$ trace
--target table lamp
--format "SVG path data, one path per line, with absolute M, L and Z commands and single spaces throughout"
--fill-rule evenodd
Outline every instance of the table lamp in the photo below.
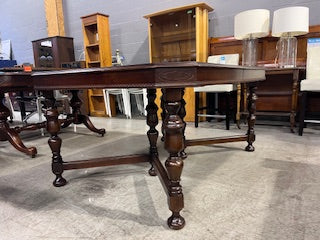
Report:
M 273 16 L 272 35 L 276 37 L 281 37 L 277 43 L 277 52 L 278 64 L 280 68 L 296 67 L 297 49 L 297 40 L 295 36 L 302 35 L 308 33 L 309 27 L 309 8 L 298 6 L 292 7 L 282 8 L 275 11 Z
M 257 62 L 257 52 L 258 38 L 266 36 L 269 34 L 269 25 L 270 11 L 266 9 L 252 9 L 254 10 L 249 10 L 236 14 L 234 20 L 234 35 L 236 39 L 242 40 L 242 65 L 247 66 L 255 66 Z

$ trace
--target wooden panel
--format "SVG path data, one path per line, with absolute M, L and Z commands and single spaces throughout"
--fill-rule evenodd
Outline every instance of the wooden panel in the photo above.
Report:
M 256 102 L 256 107 L 258 111 L 263 111 L 263 112 L 267 111 L 286 112 L 290 112 L 291 110 L 291 105 L 292 99 L 291 95 L 284 96 L 280 95 L 276 96 L 268 96 L 258 95 L 258 99 Z
M 44 3 L 46 15 L 48 37 L 57 36 L 65 36 L 64 20 L 62 0 L 45 0 Z
M 108 67 L 112 65 L 112 58 L 111 47 L 110 36 L 109 21 L 108 17 L 102 16 L 103 15 L 98 15 L 97 23 L 98 25 L 98 37 L 100 53 L 100 57 L 101 67 Z

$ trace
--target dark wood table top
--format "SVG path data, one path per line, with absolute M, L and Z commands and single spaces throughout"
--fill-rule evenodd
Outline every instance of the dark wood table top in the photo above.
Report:
M 249 67 L 192 62 L 172 62 L 168 63 L 132 65 L 128 66 L 120 66 L 101 68 L 73 69 L 54 71 L 44 71 L 27 73 L 23 72 L 4 72 L 0 73 L 0 88 L 7 91 L 11 88 L 18 87 L 32 87 L 37 90 L 70 89 L 109 88 L 178 88 L 199 86 L 215 84 L 223 84 L 245 82 L 253 82 L 265 80 L 265 69 L 260 67 Z

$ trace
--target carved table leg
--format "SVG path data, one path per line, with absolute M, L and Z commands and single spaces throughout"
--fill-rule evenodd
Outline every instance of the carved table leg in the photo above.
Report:
M 0 93 L 0 141 L 9 141 L 17 150 L 33 157 L 37 154 L 37 151 L 35 147 L 33 147 L 27 148 L 23 143 L 18 133 L 15 129 L 9 127 L 9 125 L 7 121 L 7 119 L 10 115 L 10 110 L 3 104 L 4 94 L 5 93 Z
M 180 211 L 183 209 L 184 205 L 183 195 L 182 191 L 182 187 L 180 184 L 180 177 L 182 172 L 183 166 L 183 160 L 180 153 L 185 147 L 184 144 L 183 132 L 185 127 L 185 124 L 179 115 L 183 93 L 183 89 L 164 89 L 164 106 L 166 114 L 163 127 L 165 138 L 164 136 L 165 149 L 169 152 L 169 156 L 165 163 L 166 168 L 168 173 L 169 180 L 168 195 L 168 200 L 169 208 L 172 212 L 172 216 L 168 218 L 168 226 L 173 229 L 179 229 L 184 228 L 185 222 L 184 218 L 180 215 Z
M 62 126 L 64 128 L 68 126 L 72 123 L 76 124 L 80 124 L 83 123 L 88 129 L 101 135 L 104 136 L 105 132 L 106 132 L 105 129 L 97 129 L 92 123 L 87 115 L 85 115 L 81 114 L 80 107 L 81 109 L 82 102 L 78 96 L 78 91 L 80 90 L 71 90 L 72 96 L 71 101 L 70 99 L 70 104 L 72 108 L 72 114 L 69 114 L 67 118 L 67 119 L 71 119 L 70 121 L 66 121 Z
M 256 118 L 255 114 L 256 110 L 256 104 L 257 96 L 255 92 L 257 88 L 255 84 L 250 84 L 249 86 L 248 105 L 248 113 L 249 111 L 248 120 L 248 125 L 247 140 L 248 144 L 245 149 L 247 151 L 251 152 L 255 150 L 253 145 L 252 145 L 255 140 L 255 136 L 254 127 Z
M 248 98 L 247 91 L 248 93 L 247 88 L 247 84 L 245 83 L 242 84 L 243 90 L 243 111 L 245 114 L 244 122 L 246 125 L 247 121 L 247 115 L 248 111 L 247 106 L 248 106 L 247 101 Z
M 164 141 L 164 131 L 163 127 L 164 125 L 164 121 L 166 117 L 165 108 L 164 109 L 165 102 L 164 97 L 165 99 L 165 93 L 164 89 L 161 89 L 162 96 L 160 98 L 161 104 L 160 102 L 161 107 L 160 105 L 162 111 L 161 112 L 161 117 L 162 121 L 161 132 L 162 134 L 161 141 Z
M 179 115 L 184 124 L 183 133 L 183 140 L 185 144 L 185 132 L 186 124 L 184 120 L 184 118 L 186 115 L 185 107 L 186 103 L 184 99 L 183 100 L 184 90 L 183 88 L 182 93 L 181 107 L 179 111 Z M 185 152 L 185 147 L 186 147 L 184 143 L 184 148 L 180 153 L 181 156 L 184 160 L 187 156 L 187 154 Z
M 146 108 L 147 114 L 147 123 L 150 128 L 147 133 L 150 145 L 150 155 L 151 157 L 150 161 L 151 167 L 149 170 L 149 174 L 152 176 L 156 176 L 156 172 L 154 166 L 154 158 L 158 158 L 158 153 L 157 146 L 156 146 L 159 133 L 156 129 L 158 122 L 157 112 L 158 108 L 154 101 L 155 101 L 156 97 L 156 89 L 148 89 L 147 92 L 148 104 Z
M 64 186 L 65 185 L 67 181 L 62 177 L 63 169 L 63 161 L 60 153 L 62 141 L 60 137 L 59 138 L 58 133 L 60 130 L 60 124 L 58 119 L 59 113 L 55 106 L 54 108 L 55 101 L 52 91 L 44 91 L 43 94 L 45 97 L 45 105 L 47 110 L 46 111 L 45 116 L 47 120 L 47 130 L 50 134 L 51 135 L 48 141 L 48 143 L 51 149 L 52 153 L 52 171 L 56 176 L 55 180 L 53 181 L 53 185 L 56 187 Z
M 290 129 L 293 134 L 295 131 L 295 127 L 296 125 L 295 120 L 297 108 L 298 98 L 298 91 L 299 87 L 298 83 L 299 79 L 299 70 L 295 70 L 293 74 L 293 82 L 292 93 L 291 104 L 290 121 Z

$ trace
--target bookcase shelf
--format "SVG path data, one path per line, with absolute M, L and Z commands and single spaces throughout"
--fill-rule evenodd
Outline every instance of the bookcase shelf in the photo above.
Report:
M 86 67 L 90 68 L 95 67 L 106 67 L 112 65 L 110 40 L 109 21 L 108 16 L 100 13 L 93 14 L 81 17 L 82 21 L 82 25 L 84 38 L 84 45 L 86 60 Z M 89 107 L 89 111 L 91 116 L 106 116 L 105 106 L 103 94 L 103 89 L 89 89 L 88 92 Z
M 168 62 L 191 61 L 206 62 L 208 54 L 208 12 L 213 10 L 211 7 L 204 3 L 197 3 L 199 4 L 188 5 L 172 9 L 169 9 L 144 16 L 144 17 L 148 19 L 149 35 L 149 45 L 150 63 Z M 195 107 L 195 94 L 192 88 L 186 88 L 184 98 L 187 103 L 186 106 L 186 114 L 185 121 L 194 121 Z M 156 102 L 159 107 L 160 103 L 159 96 L 162 94 L 158 88 Z M 160 109 L 158 115 L 160 118 Z

